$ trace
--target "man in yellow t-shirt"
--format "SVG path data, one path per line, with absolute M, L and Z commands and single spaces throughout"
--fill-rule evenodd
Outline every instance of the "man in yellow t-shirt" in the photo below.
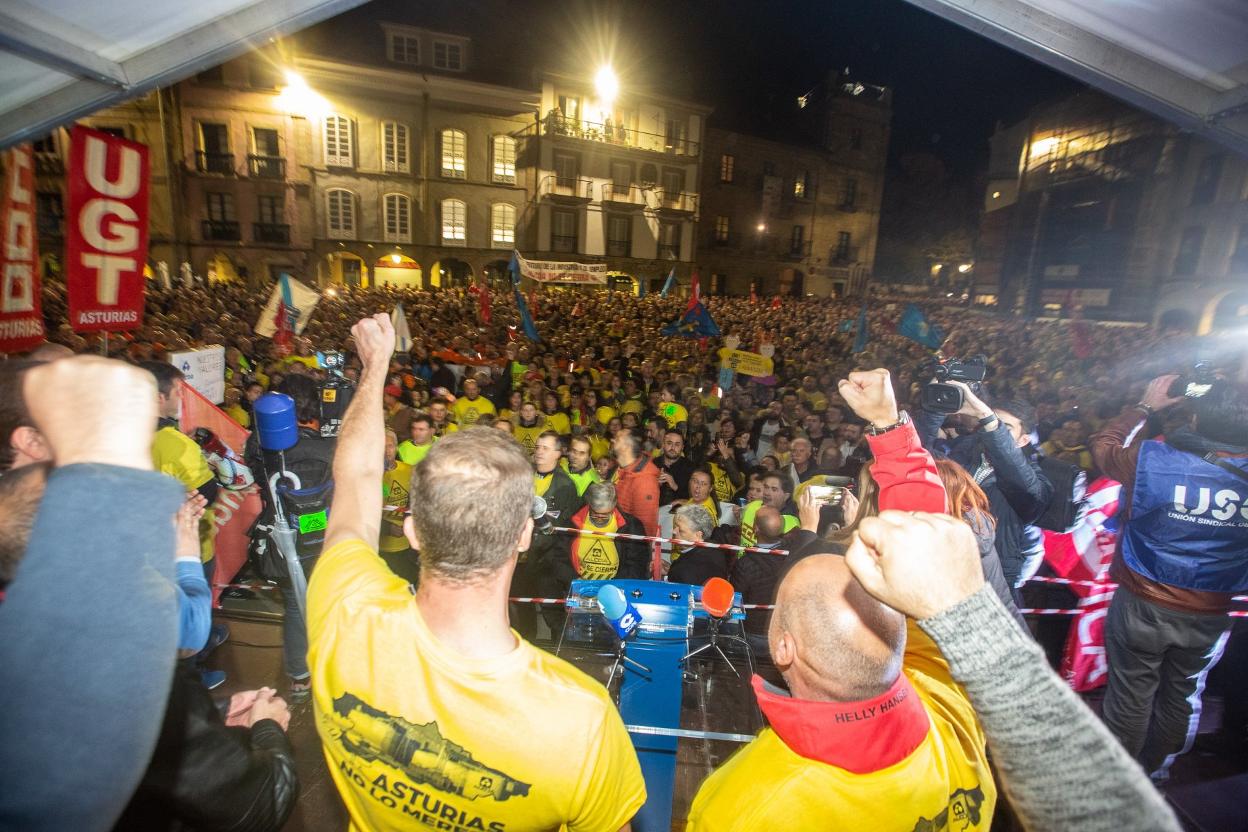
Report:
M 786 693 L 755 676 L 752 683 L 760 706 L 771 726 L 706 779 L 692 803 L 687 831 L 742 832 L 765 829 L 870 829 L 874 832 L 910 832 L 922 829 L 987 830 L 991 826 L 997 793 L 987 759 L 985 737 L 966 694 L 952 680 L 949 667 L 930 638 L 898 612 L 868 596 L 840 555 L 813 555 L 796 562 L 780 585 L 768 638 L 771 655 L 792 693 Z
M 401 442 L 397 449 L 398 458 L 407 465 L 413 467 L 421 462 L 437 438 L 434 432 L 433 418 L 428 414 L 424 413 L 417 413 L 412 418 L 410 426 L 410 439 Z
M 414 584 L 418 584 L 419 578 L 417 555 L 411 549 L 403 530 L 403 523 L 410 497 L 410 481 L 413 466 L 399 459 L 397 437 L 392 430 L 387 429 L 385 451 L 386 467 L 382 477 L 383 509 L 378 546 L 379 554 L 394 573 Z
M 335 503 L 327 531 L 326 546 L 310 582 L 307 605 L 315 719 L 332 777 L 347 809 L 352 830 L 380 830 L 417 828 L 614 830 L 624 828 L 646 799 L 644 781 L 626 730 L 605 688 L 566 662 L 533 647 L 508 626 L 507 592 L 519 553 L 531 544 L 532 467 L 512 440 L 496 430 L 470 429 L 444 437 L 431 449 L 413 477 L 405 535 L 422 557 L 421 583 L 416 592 L 387 569 L 370 542 L 379 534 L 384 446 L 381 395 L 395 337 L 388 316 L 381 314 L 357 322 L 352 334 L 365 368 L 342 427 L 334 467 Z
M 451 411 L 457 425 L 461 428 L 467 428 L 477 424 L 480 419 L 487 425 L 491 423 L 496 413 L 493 403 L 481 396 L 479 383 L 475 376 L 467 376 L 463 382 L 463 395 L 452 404 Z

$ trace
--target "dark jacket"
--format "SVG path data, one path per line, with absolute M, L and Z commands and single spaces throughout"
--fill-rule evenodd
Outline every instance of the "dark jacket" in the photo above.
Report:
M 567 587 L 566 581 L 559 579 L 559 574 L 568 577 L 564 565 L 570 563 L 571 535 L 567 533 L 535 531 L 526 557 L 528 570 L 532 571 L 538 590 L 544 595 L 548 593 L 560 593 L 556 596 L 561 598 Z M 552 479 L 543 497 L 547 505 L 547 515 L 554 527 L 570 527 L 573 516 L 580 508 L 583 502 L 577 491 L 575 484 L 564 470 L 557 466 L 552 473 Z
M 732 551 L 703 547 L 694 547 L 683 552 L 671 565 L 667 578 L 669 582 L 695 585 L 700 586 L 713 577 L 728 579 L 737 555 Z M 716 526 L 707 542 L 719 544 L 737 542 L 729 539 L 731 535 L 724 526 Z
M 271 720 L 260 720 L 249 729 L 226 726 L 210 694 L 200 681 L 193 660 L 178 662 L 157 746 L 144 777 L 117 825 L 117 830 L 156 830 L 189 827 L 202 832 L 263 832 L 282 828 L 298 798 L 299 786 L 292 749 L 282 728 Z
M 997 522 L 995 544 L 1008 586 L 1015 586 L 1022 572 L 1027 550 L 1028 525 L 1034 523 L 1048 507 L 1053 495 L 1053 486 L 1041 470 L 1034 452 L 1029 446 L 1025 451 L 1016 446 L 1010 433 L 1002 424 L 992 431 L 982 431 L 943 443 L 937 441 L 937 432 L 947 415 L 920 410 L 914 422 L 923 446 L 934 454 L 943 454 L 973 475 L 989 499 L 991 511 Z
M 977 512 L 972 512 L 964 518 L 975 534 L 980 556 L 982 570 L 985 581 L 1026 633 L 1030 634 L 1025 621 L 1016 604 L 1011 586 L 1006 581 L 1000 559 L 995 547 L 995 532 L 988 520 Z

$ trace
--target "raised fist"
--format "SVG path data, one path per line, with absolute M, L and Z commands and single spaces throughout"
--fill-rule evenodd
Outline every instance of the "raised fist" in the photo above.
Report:
M 838 383 L 838 391 L 850 408 L 860 417 L 878 428 L 883 428 L 895 424 L 900 418 L 888 370 L 881 368 L 873 370 L 852 372 Z
M 946 610 L 978 591 L 985 584 L 974 534 L 967 524 L 950 516 L 914 512 L 887 511 L 862 520 L 846 554 L 847 565 L 868 593 L 894 609 L 916 619 L 929 618 Z

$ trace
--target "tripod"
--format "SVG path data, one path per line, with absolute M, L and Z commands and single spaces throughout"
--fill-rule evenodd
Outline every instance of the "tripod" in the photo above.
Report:
M 739 673 L 720 645 L 721 640 L 741 643 L 744 647 L 747 664 L 752 678 L 754 671 L 752 659 L 752 653 L 748 641 L 742 636 L 720 632 L 726 617 L 709 616 L 707 630 L 708 642 L 692 650 L 681 659 L 681 663 L 687 665 L 688 661 L 706 651 L 713 649 L 729 667 L 737 678 L 740 678 Z

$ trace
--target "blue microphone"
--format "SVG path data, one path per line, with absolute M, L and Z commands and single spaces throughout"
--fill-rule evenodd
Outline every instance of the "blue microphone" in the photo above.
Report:
M 607 584 L 600 589 L 597 597 L 601 611 L 621 640 L 629 638 L 636 630 L 642 620 L 639 612 L 627 598 L 625 594 L 618 586 Z

